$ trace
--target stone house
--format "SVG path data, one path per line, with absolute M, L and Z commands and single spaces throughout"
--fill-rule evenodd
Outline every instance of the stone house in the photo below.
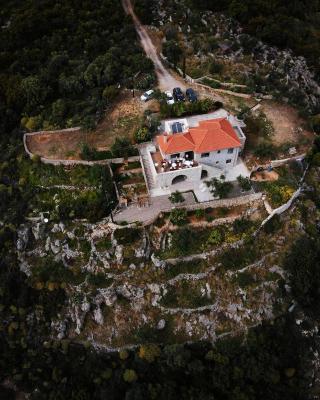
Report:
M 228 171 L 234 169 L 237 165 L 239 155 L 244 147 L 246 138 L 241 128 L 236 122 L 235 118 L 230 116 L 219 118 L 199 120 L 198 125 L 193 127 L 189 127 L 187 120 L 183 119 L 172 120 L 164 123 L 165 131 L 156 137 L 154 143 L 145 150 L 144 156 L 149 166 L 147 173 L 153 189 L 157 188 L 162 189 L 174 188 L 175 184 L 185 181 L 185 183 L 192 182 L 199 185 L 203 180 L 221 176 L 222 174 L 226 175 Z

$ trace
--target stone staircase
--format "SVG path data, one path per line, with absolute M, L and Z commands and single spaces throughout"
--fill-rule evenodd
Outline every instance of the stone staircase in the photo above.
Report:
M 209 175 L 208 179 L 209 178 L 210 179 L 213 177 L 219 178 L 220 176 L 225 174 L 226 171 L 222 168 L 217 166 L 213 166 L 208 164 L 206 164 L 202 162 L 203 168 L 203 169 L 208 171 Z
M 142 159 L 143 167 L 145 174 L 145 175 L 147 182 L 146 182 L 148 187 L 149 193 L 154 189 L 157 187 L 156 184 L 154 176 L 151 169 L 150 162 L 148 155 L 148 151 L 150 151 L 148 147 L 149 146 L 142 146 L 139 148 L 141 159 Z

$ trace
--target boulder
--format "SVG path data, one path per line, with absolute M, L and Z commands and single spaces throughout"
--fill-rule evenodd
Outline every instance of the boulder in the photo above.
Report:
M 165 266 L 165 262 L 164 261 L 157 258 L 154 253 L 151 256 L 151 260 L 154 266 L 158 268 L 163 268 Z
M 51 241 L 50 247 L 53 254 L 58 254 L 60 250 L 60 242 L 57 238 L 53 244 Z
M 93 318 L 95 322 L 99 325 L 103 325 L 104 320 L 102 312 L 100 307 L 98 307 L 94 310 L 93 314 Z
M 163 330 L 164 329 L 166 325 L 166 321 L 163 319 L 159 320 L 159 321 L 157 325 L 157 329 L 159 330 Z
M 115 257 L 118 264 L 122 264 L 123 260 L 123 246 L 121 245 L 117 245 L 115 249 Z

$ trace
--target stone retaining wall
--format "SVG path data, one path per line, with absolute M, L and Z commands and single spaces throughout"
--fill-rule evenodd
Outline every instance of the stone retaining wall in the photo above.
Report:
M 40 157 L 40 161 L 45 164 L 49 164 L 57 166 L 58 165 L 66 165 L 64 166 L 73 165 L 85 165 L 92 166 L 97 164 L 104 165 L 112 163 L 116 164 L 120 164 L 127 160 L 128 162 L 141 161 L 140 156 L 138 155 L 136 156 L 131 156 L 126 159 L 122 157 L 95 161 L 79 160 L 52 159 L 49 159 L 45 157 Z M 73 128 L 69 128 L 61 130 L 53 131 L 41 131 L 26 133 L 23 136 L 23 143 L 25 151 L 31 159 L 36 155 L 28 149 L 27 142 L 27 137 L 32 136 L 48 134 L 57 133 L 67 134 L 71 132 L 79 131 L 82 129 L 79 127 L 75 127 Z
M 166 208 L 159 209 L 158 215 L 149 220 L 144 222 L 143 226 L 149 225 L 156 221 L 159 216 L 161 212 L 170 212 L 173 208 L 181 209 L 185 209 L 189 211 L 194 210 L 200 209 L 215 208 L 220 208 L 225 207 L 227 208 L 242 205 L 253 202 L 261 201 L 263 195 L 260 191 L 259 193 L 255 193 L 248 195 L 227 199 L 221 199 L 204 202 L 188 205 L 178 205 Z

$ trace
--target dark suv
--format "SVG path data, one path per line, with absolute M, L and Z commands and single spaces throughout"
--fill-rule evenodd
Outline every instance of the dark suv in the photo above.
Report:
M 197 96 L 195 92 L 192 88 L 188 88 L 186 91 L 186 96 L 189 102 L 193 102 L 197 101 Z
M 173 96 L 176 102 L 183 101 L 185 101 L 185 97 L 180 88 L 178 87 L 173 89 Z

